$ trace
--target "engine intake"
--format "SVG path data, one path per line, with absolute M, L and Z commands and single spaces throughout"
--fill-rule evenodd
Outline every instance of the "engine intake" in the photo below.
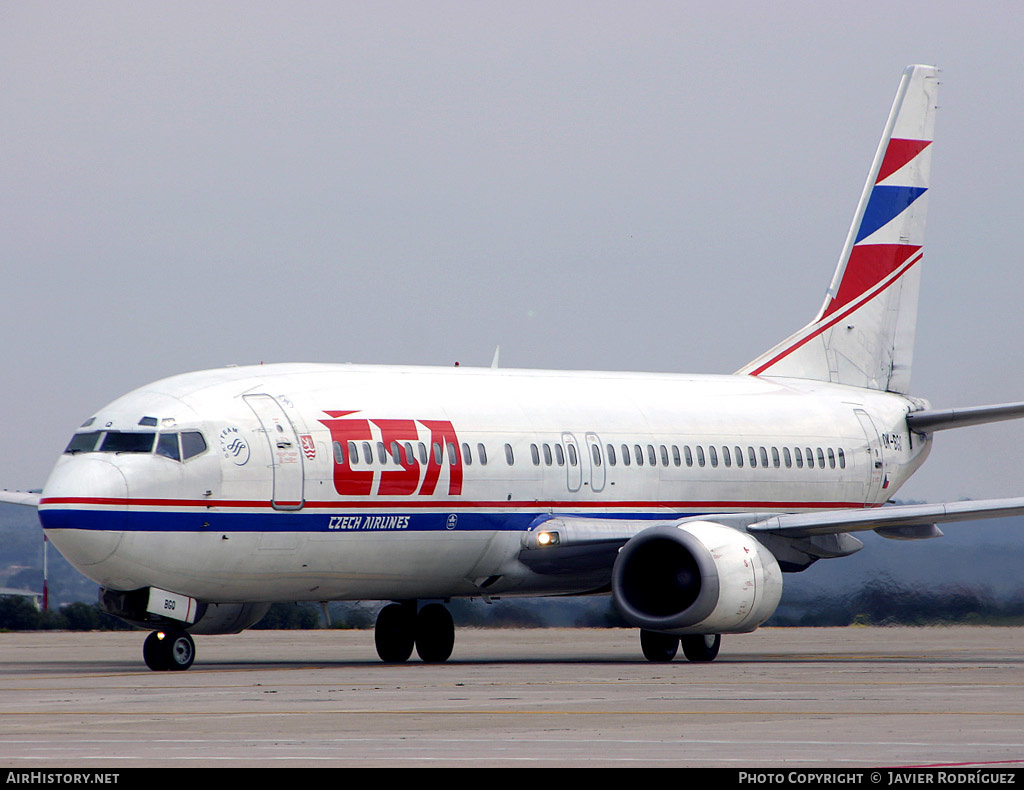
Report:
M 612 575 L 613 597 L 622 614 L 633 624 L 647 630 L 675 633 L 740 633 L 753 631 L 775 611 L 781 596 L 782 575 L 774 556 L 750 535 L 714 522 L 688 522 L 683 524 L 655 526 L 641 532 L 623 546 L 614 564 Z

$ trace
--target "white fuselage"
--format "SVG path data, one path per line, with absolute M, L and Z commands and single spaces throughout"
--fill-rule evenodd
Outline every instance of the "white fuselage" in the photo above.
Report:
M 782 512 L 874 506 L 887 500 L 925 459 L 930 442 L 908 433 L 905 417 L 914 404 L 901 395 L 809 381 L 748 376 L 711 376 L 296 364 L 230 368 L 172 377 L 132 392 L 99 411 L 75 436 L 83 446 L 107 433 L 154 433 L 154 449 L 179 441 L 172 436 L 201 433 L 206 448 L 183 461 L 155 451 L 103 451 L 102 445 L 62 455 L 43 491 L 39 514 L 50 539 L 81 571 L 106 588 L 125 591 L 150 586 L 213 602 L 434 598 L 486 594 L 536 594 L 589 591 L 607 583 L 607 572 L 554 577 L 535 574 L 517 559 L 530 528 L 551 515 L 646 521 L 705 513 Z

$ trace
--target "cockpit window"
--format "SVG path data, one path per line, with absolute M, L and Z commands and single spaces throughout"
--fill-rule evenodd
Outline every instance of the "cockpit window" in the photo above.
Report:
M 64 452 L 68 454 L 91 452 L 155 454 L 180 462 L 196 456 L 206 451 L 208 446 L 202 433 L 197 431 L 172 432 L 162 432 L 118 431 L 95 431 L 74 434 Z
M 155 432 L 131 432 L 107 431 L 100 447 L 101 452 L 149 453 L 153 451 Z
M 159 436 L 156 449 L 156 454 L 178 461 L 181 460 L 177 433 L 164 433 Z
M 204 437 L 201 432 L 181 432 L 181 443 L 183 460 L 187 460 L 205 451 L 207 447 Z
M 64 452 L 71 454 L 82 452 L 91 452 L 95 450 L 99 439 L 102 433 L 96 430 L 95 432 L 79 433 L 74 435 L 70 441 Z

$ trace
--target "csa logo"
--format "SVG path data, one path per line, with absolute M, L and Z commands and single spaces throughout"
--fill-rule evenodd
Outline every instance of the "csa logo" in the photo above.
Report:
M 221 450 L 225 458 L 230 459 L 236 466 L 242 466 L 246 464 L 250 457 L 250 450 L 248 445 L 236 427 L 231 427 L 223 429 L 219 436 Z

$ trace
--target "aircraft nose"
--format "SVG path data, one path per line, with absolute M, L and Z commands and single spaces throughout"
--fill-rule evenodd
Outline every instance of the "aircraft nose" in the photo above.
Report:
M 75 566 L 81 568 L 102 562 L 112 555 L 121 539 L 126 515 L 128 489 L 126 480 L 120 469 L 104 459 L 93 457 L 63 457 L 44 486 L 40 504 L 39 517 L 47 536 L 64 556 Z

